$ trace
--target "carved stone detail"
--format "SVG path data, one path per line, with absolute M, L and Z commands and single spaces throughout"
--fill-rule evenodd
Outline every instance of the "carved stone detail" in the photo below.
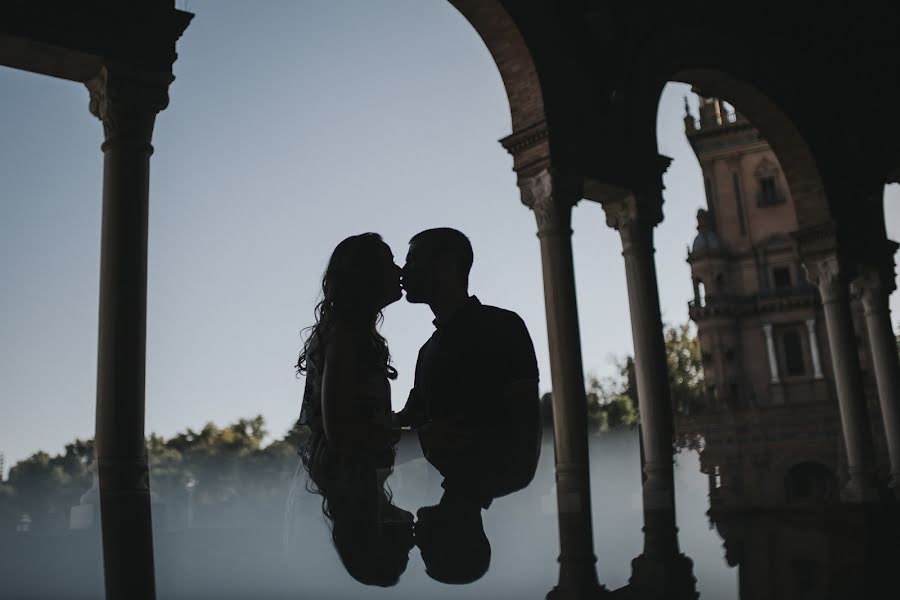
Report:
M 639 243 L 652 244 L 652 229 L 662 220 L 661 207 L 661 195 L 658 201 L 651 203 L 641 201 L 638 196 L 631 194 L 624 198 L 616 201 L 601 202 L 606 216 L 606 222 L 608 226 L 617 230 L 620 234 L 623 245 L 623 254 L 628 255 L 636 251 Z
M 512 155 L 533 147 L 545 142 L 549 137 L 546 121 L 542 121 L 521 129 L 500 140 L 501 145 Z
M 522 203 L 532 210 L 537 222 L 539 236 L 551 234 L 571 234 L 571 209 L 581 198 L 581 187 L 576 179 L 563 176 L 546 169 L 533 176 L 519 179 L 518 184 L 521 194 Z
M 892 290 L 889 286 L 885 284 L 886 275 L 873 268 L 866 268 L 861 271 L 859 276 L 852 281 L 851 286 L 851 291 L 861 299 L 864 307 L 865 313 L 868 314 L 878 311 L 887 310 L 888 302 L 888 296 Z
M 90 94 L 89 111 L 102 121 L 105 137 L 104 150 L 117 144 L 125 143 L 146 146 L 147 152 L 153 152 L 150 144 L 156 113 L 164 109 L 168 103 L 168 86 L 174 78 L 171 73 L 123 71 L 103 67 L 97 75 L 85 83 Z
M 780 171 L 779 167 L 773 162 L 767 158 L 763 157 L 758 163 L 754 170 L 754 174 L 757 178 L 768 177 L 776 177 L 779 175 Z
M 836 255 L 831 255 L 815 260 L 809 260 L 803 263 L 803 267 L 810 282 L 814 283 L 819 288 L 823 303 L 828 303 L 840 300 L 841 296 L 845 291 L 842 288 L 844 282 L 841 271 L 840 263 Z

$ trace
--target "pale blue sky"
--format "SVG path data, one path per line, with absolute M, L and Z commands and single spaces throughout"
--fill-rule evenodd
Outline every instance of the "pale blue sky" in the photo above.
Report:
M 303 384 L 292 373 L 302 328 L 310 324 L 322 271 L 332 249 L 343 237 L 369 230 L 383 234 L 401 265 L 409 237 L 423 228 L 447 225 L 467 232 L 477 256 L 470 288 L 485 302 L 519 311 L 529 326 L 537 348 L 543 391 L 550 383 L 538 241 L 532 215 L 519 201 L 511 159 L 496 141 L 510 133 L 509 110 L 497 68 L 472 27 L 444 0 L 257 2 L 193 1 L 187 7 L 197 15 L 179 43 L 170 107 L 157 118 L 151 171 L 147 383 L 147 430 L 167 435 L 211 420 L 221 425 L 243 416 L 264 415 L 272 436 L 281 436 L 296 418 Z M 92 437 L 94 417 L 102 154 L 102 128 L 87 110 L 88 94 L 81 85 L 0 67 L 0 305 L 0 447 L 10 464 L 41 448 L 54 453 L 75 437 Z M 574 212 L 574 244 L 585 370 L 609 373 L 611 356 L 631 352 L 630 325 L 619 239 L 597 206 L 583 201 Z M 682 132 L 682 98 L 688 86 L 669 85 L 660 106 L 660 152 L 676 159 L 666 177 L 666 220 L 657 228 L 657 258 L 664 320 L 685 322 L 691 289 L 685 247 L 694 238 L 696 209 L 704 204 L 699 169 Z M 432 331 L 429 309 L 401 302 L 387 308 L 384 329 L 401 376 L 393 387 L 395 407 L 406 400 L 417 350 Z M 900 237 L 897 185 L 888 200 L 888 235 Z

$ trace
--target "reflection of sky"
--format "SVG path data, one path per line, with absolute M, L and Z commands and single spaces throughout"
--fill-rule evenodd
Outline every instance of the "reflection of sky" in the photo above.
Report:
M 288 527 L 274 527 L 282 514 L 267 514 L 271 509 L 244 502 L 215 520 L 200 520 L 203 513 L 216 515 L 215 506 L 195 504 L 199 525 L 190 531 L 183 529 L 183 521 L 154 534 L 158 596 L 176 598 L 361 598 L 542 598 L 559 579 L 559 549 L 554 481 L 552 438 L 547 430 L 537 473 L 530 485 L 523 490 L 494 500 L 489 510 L 482 511 L 483 525 L 491 546 L 490 568 L 484 576 L 470 585 L 444 585 L 428 577 L 419 548 L 410 549 L 406 568 L 395 587 L 383 588 L 362 585 L 349 577 L 335 550 L 321 508 L 321 498 L 300 489 Z M 600 582 L 612 590 L 625 586 L 632 572 L 631 561 L 643 551 L 642 517 L 637 429 L 594 436 L 590 443 L 594 549 L 597 557 L 596 569 Z M 697 453 L 684 450 L 676 456 L 677 508 L 680 549 L 694 561 L 693 571 L 701 597 L 728 600 L 737 598 L 737 570 L 726 566 L 721 538 L 707 523 L 707 477 L 700 472 Z M 55 577 L 44 577 L 49 564 L 58 569 L 76 563 L 72 545 L 66 546 L 57 538 L 45 536 L 40 547 L 50 552 L 24 566 L 30 577 L 17 570 L 9 580 L 0 581 L 0 592 L 16 598 L 15 586 L 23 580 L 34 595 L 36 586 L 66 586 L 65 597 L 98 597 L 102 578 L 86 581 L 100 563 L 99 549 L 91 557 L 81 557 L 82 569 Z M 427 465 L 419 452 L 417 458 L 398 463 L 388 481 L 396 505 L 413 513 L 419 508 L 437 503 L 442 493 L 440 475 Z M 174 494 L 161 497 L 164 503 L 154 505 L 156 526 L 183 510 L 185 498 Z M 288 531 L 288 553 L 282 553 L 282 535 Z M 17 556 L 28 553 L 20 538 Z M 415 435 L 405 439 L 418 448 Z M 203 480 L 196 489 L 202 494 Z
M 510 132 L 508 107 L 496 68 L 478 36 L 448 2 L 381 1 L 280 3 L 190 2 L 195 18 L 179 45 L 170 107 L 157 118 L 151 185 L 147 397 L 147 429 L 166 435 L 213 420 L 220 424 L 261 413 L 273 435 L 281 436 L 297 415 L 302 384 L 292 373 L 301 328 L 309 324 L 321 273 L 332 247 L 345 236 L 372 229 L 383 234 L 401 263 L 408 237 L 427 226 L 450 225 L 469 233 L 477 253 L 471 288 L 483 301 L 517 310 L 528 324 L 537 347 L 544 391 L 550 385 L 538 245 L 533 218 L 519 201 L 510 158 L 496 141 Z M 87 92 L 79 85 L 0 68 L 4 107 L 0 117 L 0 354 L 0 447 L 10 464 L 40 448 L 56 453 L 71 438 L 92 436 L 95 385 L 101 158 L 101 127 L 87 111 Z M 608 357 L 630 351 L 631 337 L 619 242 L 596 205 L 583 203 L 574 212 L 574 237 L 585 369 L 608 373 Z M 657 230 L 657 258 L 664 319 L 684 322 L 690 285 L 684 250 L 694 234 L 696 208 L 704 202 L 699 170 L 682 133 L 682 98 L 687 86 L 669 86 L 660 107 L 660 152 L 676 158 L 666 178 L 666 220 Z M 394 387 L 396 407 L 405 400 L 418 347 L 432 331 L 427 308 L 400 303 L 387 309 L 384 330 L 401 375 Z M 888 212 L 888 233 L 897 238 L 900 221 L 895 208 Z

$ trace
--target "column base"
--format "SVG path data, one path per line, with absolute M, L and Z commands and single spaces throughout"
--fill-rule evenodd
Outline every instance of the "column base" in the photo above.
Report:
M 549 600 L 567 600 L 571 599 L 582 600 L 605 598 L 609 593 L 605 586 L 599 584 L 596 572 L 596 556 L 592 555 L 581 560 L 567 559 L 560 555 L 560 567 L 558 583 L 545 597 Z
M 551 590 L 546 596 L 546 600 L 584 600 L 605 599 L 610 598 L 610 592 L 605 586 L 594 583 L 581 586 L 568 586 L 558 585 Z
M 632 575 L 629 581 L 629 587 L 632 597 L 644 600 L 694 600 L 700 597 L 696 589 L 696 579 L 692 573 L 693 561 L 684 554 L 678 554 L 670 558 L 654 557 L 648 557 L 642 554 L 632 561 Z
M 840 498 L 842 502 L 853 503 L 872 503 L 881 501 L 881 495 L 879 492 L 877 482 L 873 476 L 865 474 L 858 473 L 853 475 L 844 488 L 840 491 Z

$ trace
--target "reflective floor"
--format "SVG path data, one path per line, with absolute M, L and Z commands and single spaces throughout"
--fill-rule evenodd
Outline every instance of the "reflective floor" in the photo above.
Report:
M 332 535 L 333 522 L 323 515 L 322 496 L 307 491 L 302 476 L 294 490 L 287 523 L 269 509 L 245 506 L 242 514 L 229 513 L 226 522 L 196 519 L 193 527 L 158 527 L 155 539 L 159 598 L 543 598 L 558 580 L 558 541 L 552 446 L 546 433 L 538 470 L 533 482 L 522 491 L 496 499 L 480 516 L 486 544 L 480 536 L 468 558 L 487 567 L 482 575 L 475 564 L 466 584 L 444 584 L 436 558 L 427 566 L 402 512 L 384 505 L 379 511 L 387 525 L 377 531 L 377 544 L 355 527 L 350 534 L 355 543 L 343 548 L 343 563 Z M 897 542 L 897 522 L 885 508 L 862 510 L 836 502 L 837 476 L 801 462 L 786 470 L 728 454 L 712 445 L 700 452 L 685 448 L 676 454 L 676 502 L 681 551 L 691 559 L 699 596 L 719 600 L 769 598 L 835 598 L 873 596 L 900 564 Z M 631 562 L 643 549 L 638 433 L 635 429 L 593 435 L 590 448 L 594 539 L 599 579 L 611 592 L 626 587 L 632 573 Z M 22 534 L 1 536 L 0 598 L 92 598 L 102 596 L 99 543 L 92 533 L 59 532 L 55 534 Z M 393 471 L 387 480 L 395 507 L 413 514 L 442 500 L 441 476 L 423 459 L 414 438 L 403 440 Z M 737 476 L 735 464 L 746 464 L 752 476 Z M 157 523 L 167 522 L 160 509 L 157 504 Z M 465 521 L 453 535 L 473 525 Z M 288 496 L 290 482 L 285 482 L 284 497 Z

